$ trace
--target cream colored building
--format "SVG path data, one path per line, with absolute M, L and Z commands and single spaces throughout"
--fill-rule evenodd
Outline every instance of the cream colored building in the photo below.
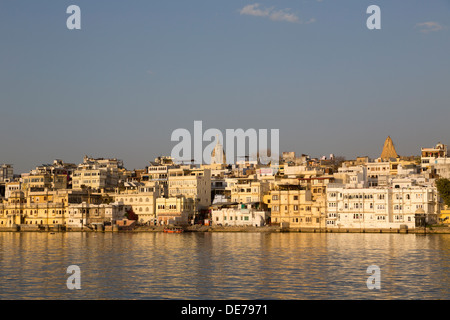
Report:
M 242 203 L 263 203 L 264 195 L 268 193 L 270 188 L 270 183 L 266 181 L 257 181 L 252 179 L 242 178 L 236 178 L 234 179 L 227 179 L 227 185 L 226 189 L 230 191 L 231 198 L 231 202 Z
M 195 211 L 195 201 L 191 198 L 187 198 L 183 196 L 176 196 L 178 197 L 160 198 L 156 199 L 156 213 L 157 223 L 161 225 L 167 225 L 171 224 L 178 225 L 187 225 L 193 220 Z
M 278 185 L 275 190 L 271 190 L 269 194 L 266 198 L 266 202 L 271 210 L 271 222 L 285 227 L 294 228 L 321 228 L 325 226 L 326 219 L 325 221 L 326 214 L 324 206 L 323 207 L 324 202 L 321 197 L 318 201 L 313 201 L 311 190 L 299 185 Z
M 173 197 L 182 196 L 193 199 L 197 210 L 207 209 L 211 203 L 211 170 L 203 168 L 189 168 L 181 167 L 174 169 L 170 169 L 168 179 L 168 198 Z
M 161 195 L 160 191 L 161 191 L 159 182 L 153 181 L 149 181 L 139 187 L 136 191 L 132 192 L 124 192 L 120 193 L 110 194 L 114 199 L 115 202 L 122 204 L 131 208 L 138 217 L 138 223 L 153 223 L 156 219 L 156 201 Z
M 23 184 L 19 181 L 11 181 L 13 182 L 9 182 L 5 183 L 5 199 L 8 199 L 11 195 L 12 193 L 16 191 L 20 191 L 22 189 L 21 184 Z
M 96 224 L 103 224 L 106 222 L 113 224 L 118 220 L 123 219 L 128 208 L 127 206 L 120 203 L 98 204 L 92 204 L 84 202 L 79 204 L 69 204 L 67 209 L 68 213 L 66 224 L 68 229 L 79 229 Z
M 74 172 L 72 178 L 72 189 L 81 189 L 84 187 L 89 187 L 94 190 L 99 191 L 103 190 L 108 191 L 113 190 L 118 187 L 120 180 L 125 178 L 127 172 L 123 167 L 122 161 L 116 159 L 92 158 L 85 156 L 82 164 L 80 164 Z

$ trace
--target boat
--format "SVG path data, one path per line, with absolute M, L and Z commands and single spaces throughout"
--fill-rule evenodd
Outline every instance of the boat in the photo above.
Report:
M 183 233 L 184 230 L 180 228 L 175 228 L 171 229 L 167 228 L 164 228 L 164 233 Z

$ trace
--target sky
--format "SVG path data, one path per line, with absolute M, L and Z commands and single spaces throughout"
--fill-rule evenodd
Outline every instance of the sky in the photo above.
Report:
M 2 0 L 0 4 L 0 163 L 13 163 L 15 173 L 27 172 L 37 166 L 58 159 L 73 163 L 81 163 L 84 155 L 120 158 L 128 169 L 143 168 L 158 155 L 169 155 L 176 142 L 170 141 L 174 129 L 184 128 L 193 133 L 194 121 L 202 121 L 203 129 L 280 129 L 280 151 L 291 151 L 316 157 L 333 154 L 352 159 L 358 156 L 379 157 L 386 136 L 391 136 L 399 155 L 419 155 L 421 147 L 431 147 L 440 142 L 450 144 L 450 0 L 370 0 L 271 0 L 171 0 L 165 1 L 131 0 L 127 1 L 85 0 L 58 1 Z M 69 30 L 65 24 L 70 15 L 65 11 L 69 5 L 78 5 L 81 11 L 81 30 Z M 381 12 L 381 30 L 368 30 L 366 20 L 371 16 L 366 11 L 370 5 L 379 5 Z

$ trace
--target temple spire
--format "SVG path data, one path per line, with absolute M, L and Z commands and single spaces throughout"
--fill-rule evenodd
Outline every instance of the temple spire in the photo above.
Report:
M 397 152 L 396 151 L 392 140 L 390 136 L 389 135 L 385 141 L 382 152 L 380 158 L 384 160 L 387 160 L 391 158 L 397 158 L 398 156 Z

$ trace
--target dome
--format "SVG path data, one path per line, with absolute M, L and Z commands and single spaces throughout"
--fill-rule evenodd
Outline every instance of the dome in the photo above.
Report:
M 415 213 L 416 214 L 425 214 L 425 211 L 421 208 L 420 208 L 416 210 Z

